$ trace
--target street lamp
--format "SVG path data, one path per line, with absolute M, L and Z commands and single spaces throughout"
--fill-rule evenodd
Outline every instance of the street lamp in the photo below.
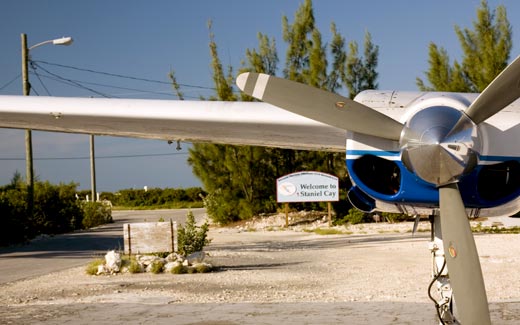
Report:
M 30 92 L 30 86 L 28 73 L 29 51 L 46 44 L 61 45 L 70 45 L 73 41 L 71 37 L 64 37 L 45 41 L 34 45 L 28 48 L 27 45 L 27 35 L 23 33 L 21 35 L 22 59 L 22 74 L 23 96 L 29 96 Z M 32 133 L 30 129 L 27 129 L 25 135 L 26 157 L 26 178 L 28 193 L 28 205 L 29 215 L 32 216 L 34 199 L 34 175 L 33 168 L 32 145 Z

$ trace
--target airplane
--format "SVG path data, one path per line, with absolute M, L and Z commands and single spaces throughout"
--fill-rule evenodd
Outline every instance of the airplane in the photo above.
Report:
M 468 217 L 510 216 L 520 211 L 520 140 L 520 85 L 520 56 L 492 81 L 481 94 L 437 92 L 363 91 L 352 100 L 343 96 L 292 81 L 258 73 L 248 72 L 239 75 L 236 81 L 239 89 L 261 102 L 181 101 L 118 99 L 0 96 L 0 127 L 180 141 L 248 145 L 339 152 L 346 152 L 346 165 L 353 185 L 347 197 L 355 207 L 368 212 L 376 211 L 405 213 L 411 215 L 429 215 L 432 220 L 432 235 L 431 250 L 434 256 L 433 277 L 441 299 L 434 300 L 441 323 L 491 324 L 486 292 L 478 255 Z M 453 310 L 454 299 L 458 314 L 455 318 Z

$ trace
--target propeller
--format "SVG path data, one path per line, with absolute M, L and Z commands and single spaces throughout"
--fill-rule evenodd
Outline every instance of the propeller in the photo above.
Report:
M 441 213 L 441 231 L 443 242 L 445 256 L 449 274 L 450 282 L 454 293 L 456 305 L 459 313 L 458 317 L 462 324 L 491 324 L 487 297 L 477 250 L 469 222 L 468 223 L 465 208 L 457 184 L 453 183 L 439 188 L 439 201 Z
M 478 126 L 520 97 L 520 55 L 494 79 L 464 113 L 448 107 L 435 107 L 425 109 L 415 115 L 404 125 L 364 105 L 339 95 L 289 80 L 252 72 L 240 74 L 237 79 L 237 86 L 248 95 L 292 112 L 329 125 L 351 131 L 392 140 L 399 140 L 405 166 L 424 180 L 439 188 L 439 204 L 441 216 L 441 232 L 451 285 L 453 290 L 460 319 L 463 324 L 491 324 L 487 297 L 478 254 L 470 225 L 465 212 L 465 207 L 457 183 L 461 176 L 470 171 L 476 166 L 480 144 L 478 137 Z
M 248 72 L 240 74 L 237 78 L 237 85 L 245 93 L 263 101 L 300 115 L 335 127 L 355 132 L 376 136 L 393 140 L 399 140 L 403 125 L 389 117 L 369 107 L 342 96 L 320 89 L 292 81 L 264 74 Z

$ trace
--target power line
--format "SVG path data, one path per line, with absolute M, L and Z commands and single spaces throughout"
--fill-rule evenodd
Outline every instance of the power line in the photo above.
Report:
M 79 87 L 94 93 L 106 98 L 117 97 L 115 96 L 110 96 L 101 92 L 95 90 L 91 88 L 85 86 L 70 79 L 65 78 L 58 75 L 47 70 L 37 63 L 37 61 L 31 61 L 31 64 L 34 64 L 34 66 L 41 69 L 50 75 L 54 76 L 56 78 L 66 81 Z
M 97 86 L 117 89 L 133 91 L 141 93 L 146 93 L 171 97 L 178 97 L 169 91 L 158 91 L 146 90 L 134 88 L 124 87 L 92 82 L 85 81 L 74 79 L 69 79 L 77 83 Z M 57 78 L 52 76 L 42 75 L 40 76 L 48 79 L 59 82 L 63 82 L 63 80 Z M 67 82 L 66 84 L 72 86 L 77 86 Z M 192 98 L 200 98 L 195 96 L 186 96 Z
M 51 95 L 48 89 L 43 82 L 40 77 L 40 76 L 36 70 L 36 69 L 31 61 L 30 67 L 31 65 L 31 69 L 35 72 L 34 73 L 37 77 L 40 82 L 40 83 L 45 90 L 48 96 L 52 96 Z M 37 94 L 36 90 L 34 90 Z
M 19 74 L 14 78 L 5 84 L 1 87 L 0 86 L 0 91 L 7 87 L 11 84 L 16 80 L 21 77 L 21 73 Z
M 158 153 L 144 154 L 122 155 L 98 156 L 95 157 L 95 159 L 112 159 L 129 158 L 152 157 L 168 156 L 185 155 L 189 152 L 179 152 L 177 153 Z M 83 156 L 81 157 L 47 157 L 33 158 L 33 160 L 47 161 L 50 160 L 83 160 L 90 159 L 90 156 Z M 24 158 L 5 157 L 0 159 L 0 161 L 22 161 L 26 159 Z
M 147 82 L 171 85 L 171 82 L 156 80 L 151 79 L 132 76 L 118 74 L 100 71 L 89 69 L 82 68 L 66 65 L 55 63 L 48 62 L 44 61 L 33 61 L 35 62 L 70 69 L 87 72 L 109 76 L 134 80 L 143 81 Z M 195 85 L 183 84 L 178 84 L 184 87 L 191 88 L 195 88 L 209 90 L 215 90 L 215 88 L 211 87 L 199 86 Z

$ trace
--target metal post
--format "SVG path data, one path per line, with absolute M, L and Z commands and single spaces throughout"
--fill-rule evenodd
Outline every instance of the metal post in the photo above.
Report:
M 96 194 L 96 179 L 95 164 L 95 160 L 94 139 L 94 135 L 90 134 L 90 155 L 91 175 L 91 189 L 92 201 L 95 202 L 97 197 Z
M 32 133 L 30 129 L 26 129 L 25 133 L 26 165 L 26 175 L 27 193 L 28 213 L 30 217 L 32 217 L 34 202 L 34 172 L 33 163 L 32 140 Z M 27 38 L 26 34 L 22 33 L 21 36 L 22 58 L 22 74 L 23 96 L 30 96 L 30 86 L 28 72 L 29 51 L 27 45 Z

